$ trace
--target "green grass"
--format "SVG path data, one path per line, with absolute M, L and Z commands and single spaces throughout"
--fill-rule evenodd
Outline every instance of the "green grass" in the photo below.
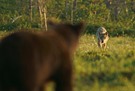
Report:
M 95 36 L 91 35 L 83 35 L 80 40 L 79 45 L 75 53 L 74 60 L 74 91 L 135 91 L 135 38 L 127 37 L 110 37 L 109 41 L 108 42 L 107 48 L 108 49 L 104 50 L 99 49 L 97 45 Z M 9 33 L 6 32 L 0 32 L 0 38 L 3 37 Z M 53 90 L 49 88 L 48 91 L 53 91 Z M 51 87 L 51 85 L 47 85 L 50 87 Z
M 95 36 L 91 35 L 83 35 L 80 40 L 80 44 L 75 54 L 74 60 L 75 74 L 75 91 L 134 91 L 135 89 L 135 49 L 134 44 L 135 46 L 135 40 L 134 38 L 126 37 L 111 37 L 108 42 L 108 45 L 106 50 L 103 50 L 99 49 L 96 43 L 96 39 Z

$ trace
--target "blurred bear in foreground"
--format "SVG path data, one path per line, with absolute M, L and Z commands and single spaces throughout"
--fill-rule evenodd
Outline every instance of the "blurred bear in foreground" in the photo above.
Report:
M 0 47 L 0 91 L 43 91 L 44 87 L 45 84 L 50 81 L 54 81 L 55 85 L 55 91 L 72 91 L 72 57 L 76 47 L 78 43 L 79 37 L 83 30 L 83 25 L 82 23 L 76 24 L 62 23 L 64 24 L 54 24 L 53 22 L 52 26 L 54 31 L 41 32 L 21 31 L 15 32 L 5 37 L 1 40 Z

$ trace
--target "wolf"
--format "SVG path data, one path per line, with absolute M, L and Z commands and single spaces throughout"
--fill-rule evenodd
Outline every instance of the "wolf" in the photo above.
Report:
M 109 36 L 107 30 L 103 27 L 99 27 L 97 30 L 96 35 L 97 39 L 97 43 L 99 47 L 105 49 L 107 45 L 108 39 L 109 41 Z
M 75 50 L 78 44 L 79 38 L 81 34 L 83 31 L 83 23 L 73 24 L 75 25 L 68 23 L 61 23 L 57 24 L 52 24 L 53 30 L 54 31 L 48 30 L 49 31 L 36 32 L 26 31 L 24 30 L 12 33 L 5 37 L 1 39 L 0 48 L 0 91 L 44 91 L 45 88 L 44 88 L 47 83 L 51 81 L 55 82 L 55 91 L 72 91 L 73 86 L 72 77 L 73 72 L 72 69 L 72 57 Z

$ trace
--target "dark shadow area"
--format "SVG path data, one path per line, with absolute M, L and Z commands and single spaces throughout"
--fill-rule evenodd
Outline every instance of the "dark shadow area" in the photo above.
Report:
M 122 27 L 115 26 L 111 25 L 113 26 L 104 25 L 106 26 L 102 26 L 105 27 L 109 34 L 109 36 L 116 37 L 122 36 L 126 36 L 135 37 L 135 31 L 134 33 L 135 29 L 131 28 L 130 29 L 126 29 Z M 91 25 L 87 25 L 86 30 L 86 32 L 84 33 L 89 34 L 94 34 L 95 36 L 97 29 L 102 25 L 94 24 L 89 24 Z

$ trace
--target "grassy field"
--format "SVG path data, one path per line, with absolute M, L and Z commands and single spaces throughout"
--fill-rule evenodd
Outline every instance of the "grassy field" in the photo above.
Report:
M 74 91 L 135 91 L 135 38 L 127 37 L 110 37 L 109 41 L 108 42 L 107 48 L 106 50 L 102 50 L 97 47 L 96 39 L 95 36 L 91 35 L 83 35 L 80 40 L 78 48 L 75 53 L 74 60 L 74 78 L 75 82 L 74 85 Z M 0 37 L 6 36 L 7 32 L 0 32 Z
M 80 40 L 80 44 L 75 54 L 74 60 L 75 74 L 75 91 L 135 91 L 135 40 L 134 38 L 126 37 L 110 37 L 110 40 L 108 41 L 108 45 L 106 50 L 103 50 L 99 49 L 96 43 L 96 39 L 95 36 L 91 35 L 83 35 Z

